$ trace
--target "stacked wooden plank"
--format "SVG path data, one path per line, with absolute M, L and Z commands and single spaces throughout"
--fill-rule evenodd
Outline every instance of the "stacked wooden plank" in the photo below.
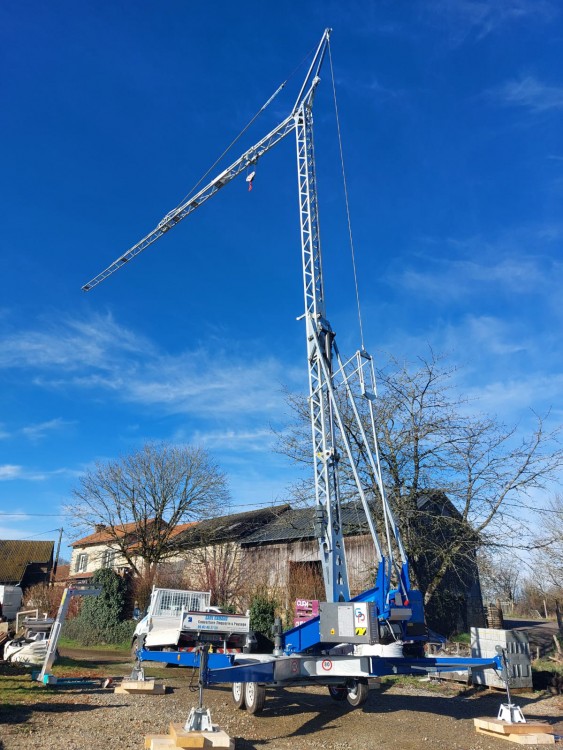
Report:
M 150 678 L 145 680 L 138 680 L 124 679 L 119 686 L 115 687 L 114 692 L 120 694 L 127 694 L 160 695 L 164 694 L 167 691 L 165 685 L 161 683 L 156 683 L 154 678 Z
M 171 722 L 168 735 L 147 735 L 145 738 L 145 750 L 167 750 L 175 748 L 213 748 L 230 750 L 234 750 L 235 742 L 225 732 L 214 725 L 213 731 L 186 731 L 181 724 Z
M 504 739 L 518 744 L 529 745 L 551 745 L 555 744 L 555 738 L 551 731 L 550 725 L 544 722 L 509 723 L 499 719 L 487 718 L 475 718 L 474 724 L 478 733 L 499 739 Z

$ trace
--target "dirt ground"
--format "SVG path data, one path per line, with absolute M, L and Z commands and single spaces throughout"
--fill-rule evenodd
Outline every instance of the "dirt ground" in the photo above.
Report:
M 297 688 L 269 691 L 263 713 L 256 717 L 235 708 L 228 688 L 216 687 L 205 692 L 205 705 L 211 709 L 213 721 L 235 738 L 237 750 L 273 750 L 290 748 L 294 750 L 414 750 L 426 747 L 441 750 L 493 750 L 507 747 L 506 742 L 475 734 L 472 719 L 481 716 L 496 716 L 503 693 L 465 691 L 449 684 L 439 687 L 430 683 L 412 679 L 404 682 L 385 682 L 381 689 L 372 691 L 363 708 L 353 709 L 347 704 L 332 701 L 325 688 Z M 21 689 L 31 691 L 32 702 L 21 704 L 10 711 L 0 710 L 0 750 L 81 750 L 85 748 L 107 748 L 113 750 L 142 750 L 146 733 L 166 733 L 170 722 L 184 722 L 192 705 L 197 705 L 197 694 L 189 684 L 195 676 L 190 669 L 146 670 L 160 676 L 169 690 L 164 696 L 119 695 L 100 687 L 47 689 L 28 683 Z M 563 735 L 563 697 L 536 693 L 516 697 L 528 719 L 542 719 L 552 724 L 555 732 Z M 123 654 L 82 652 L 73 654 L 84 666 L 92 657 L 111 676 L 126 676 L 131 668 L 131 663 L 123 663 Z

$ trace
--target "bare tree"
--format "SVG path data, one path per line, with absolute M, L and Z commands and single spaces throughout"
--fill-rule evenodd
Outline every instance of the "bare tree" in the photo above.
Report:
M 482 549 L 478 556 L 479 573 L 483 594 L 486 601 L 493 602 L 500 600 L 503 605 L 507 605 L 512 613 L 519 599 L 524 581 L 524 572 L 527 567 L 526 563 L 521 554 L 517 554 L 516 551 L 503 551 L 499 554 L 493 554 L 487 549 Z
M 174 542 L 178 525 L 213 515 L 220 508 L 223 513 L 229 497 L 226 478 L 205 450 L 198 447 L 148 443 L 134 453 L 106 463 L 101 463 L 80 478 L 78 487 L 72 490 L 75 502 L 66 509 L 80 528 L 102 525 L 107 542 L 123 556 L 135 574 L 142 576 L 150 583 L 154 578 L 158 564 L 175 554 L 177 550 Z
M 563 495 L 557 495 L 547 503 L 541 512 L 541 518 L 538 532 L 535 538 L 534 568 L 537 572 L 537 588 L 542 591 L 544 597 L 551 597 L 563 600 Z
M 530 490 L 546 489 L 563 465 L 563 451 L 558 441 L 559 431 L 546 432 L 543 419 L 537 415 L 535 429 L 522 439 L 515 428 L 506 427 L 493 417 L 472 413 L 472 403 L 457 394 L 454 384 L 455 369 L 444 365 L 443 359 L 431 351 L 428 357 L 421 357 L 415 366 L 391 358 L 377 373 L 380 392 L 376 405 L 376 419 L 382 468 L 387 492 L 395 511 L 417 584 L 429 603 L 446 575 L 461 573 L 465 561 L 475 565 L 475 549 L 490 542 L 498 544 L 517 528 L 519 511 L 530 502 Z M 287 431 L 279 434 L 279 451 L 301 464 L 311 464 L 309 408 L 305 397 L 289 394 L 288 401 L 297 418 Z M 343 396 L 341 403 L 347 435 L 355 449 L 363 484 L 377 506 L 377 485 L 363 454 L 363 443 L 357 439 L 346 401 Z M 344 486 L 343 501 L 355 498 L 350 469 L 344 455 L 340 461 L 340 475 Z M 294 488 L 296 497 L 311 502 L 314 495 L 311 482 L 306 480 Z M 429 495 L 447 497 L 449 501 L 438 514 L 436 505 L 422 502 Z
M 232 607 L 236 610 L 242 607 L 247 598 L 248 588 L 248 572 L 243 565 L 240 552 L 240 547 L 233 541 L 206 544 L 191 550 L 189 556 L 190 579 L 196 589 L 210 591 L 212 602 L 224 608 Z

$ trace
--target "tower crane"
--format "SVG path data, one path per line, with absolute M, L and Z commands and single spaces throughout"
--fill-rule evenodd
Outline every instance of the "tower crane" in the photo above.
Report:
M 423 641 L 427 639 L 421 593 L 411 588 L 408 561 L 396 521 L 385 493 L 375 431 L 374 405 L 376 389 L 372 356 L 362 347 L 349 359 L 342 358 L 327 316 L 323 276 L 313 132 L 313 104 L 332 29 L 325 29 L 291 112 L 271 131 L 204 186 L 171 211 L 148 234 L 82 287 L 87 293 L 155 242 L 242 173 L 254 168 L 259 159 L 291 133 L 295 131 L 304 300 L 309 396 L 316 503 L 315 524 L 327 600 L 321 607 L 320 616 L 278 635 L 274 654 L 260 659 L 235 660 L 225 655 L 210 654 L 207 681 L 253 684 L 253 696 L 260 695 L 259 685 L 310 682 L 314 674 L 332 689 L 332 697 L 339 698 L 338 690 L 348 690 L 348 700 L 356 706 L 367 697 L 367 676 L 402 671 L 431 670 L 438 660 L 422 659 L 424 666 L 403 662 L 394 657 L 372 656 L 369 665 L 358 656 L 343 655 L 325 659 L 336 644 L 346 643 L 352 646 Z M 374 543 L 378 569 L 373 587 L 351 600 L 342 523 L 339 466 L 342 454 L 346 456 Z M 353 420 L 354 440 L 360 446 L 377 488 L 366 490 L 347 431 L 340 403 L 346 400 Z M 178 654 L 176 658 L 163 651 L 161 660 L 193 665 L 195 656 Z M 379 501 L 383 545 L 373 520 L 373 498 Z M 246 703 L 250 711 L 256 702 L 247 693 Z M 451 660 L 441 666 L 445 671 L 453 661 L 459 670 L 460 660 Z M 313 667 L 302 655 L 313 655 Z M 150 659 L 158 658 L 156 652 L 150 651 Z M 492 666 L 485 660 L 479 660 L 482 666 Z M 285 659 L 293 659 L 289 667 Z
M 294 130 L 296 139 L 299 205 L 305 311 L 309 396 L 317 511 L 315 529 L 318 537 L 327 601 L 348 601 L 350 597 L 341 516 L 338 468 L 341 450 L 345 451 L 353 471 L 358 494 L 361 500 L 374 542 L 379 564 L 389 573 L 393 562 L 392 535 L 401 559 L 400 588 L 407 602 L 409 595 L 408 563 L 397 525 L 384 493 L 374 428 L 369 436 L 360 417 L 361 408 L 356 405 L 358 391 L 367 403 L 372 428 L 375 384 L 372 357 L 363 349 L 346 362 L 342 360 L 335 339 L 335 334 L 327 318 L 323 276 L 313 135 L 313 101 L 320 79 L 319 75 L 330 39 L 331 29 L 326 29 L 322 37 L 292 110 L 276 127 L 206 185 L 167 214 L 153 230 L 82 287 L 87 293 L 160 238 L 240 174 L 256 164 L 260 158 Z M 352 405 L 352 411 L 357 422 L 358 438 L 362 443 L 376 481 L 383 508 L 388 554 L 384 555 L 372 518 L 372 512 L 358 472 L 336 394 L 338 389 L 344 389 Z

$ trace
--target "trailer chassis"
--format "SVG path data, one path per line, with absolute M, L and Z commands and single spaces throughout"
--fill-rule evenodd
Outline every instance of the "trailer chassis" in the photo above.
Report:
M 318 654 L 296 654 L 277 656 L 270 654 L 233 654 L 209 653 L 204 678 L 206 684 L 246 683 L 251 682 L 274 687 L 318 684 L 322 685 L 341 684 L 349 680 L 358 680 L 393 675 L 426 675 L 441 672 L 492 668 L 500 672 L 503 668 L 502 657 L 498 656 L 491 659 L 454 657 L 428 657 L 420 658 Z M 200 654 L 196 652 L 180 651 L 176 652 L 152 651 L 143 649 L 138 651 L 139 661 L 150 661 L 195 668 L 200 668 Z

